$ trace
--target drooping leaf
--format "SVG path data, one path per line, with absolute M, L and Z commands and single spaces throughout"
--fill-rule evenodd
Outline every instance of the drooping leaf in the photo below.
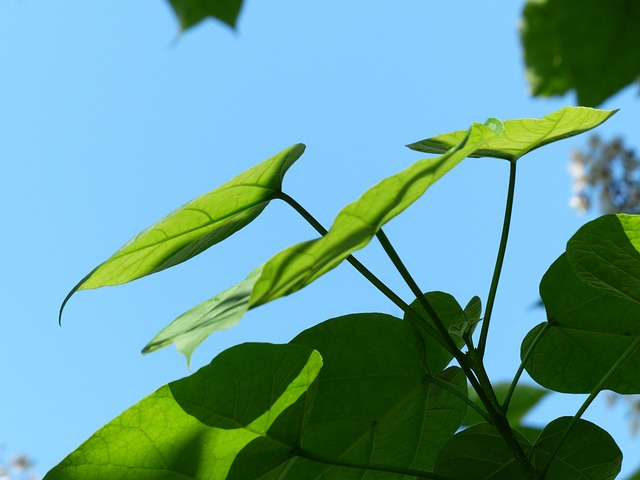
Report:
M 617 215 L 606 215 L 590 222 L 580 228 L 567 244 L 567 258 L 572 268 L 581 280 L 594 287 L 640 304 L 640 216 L 636 215 L 619 214 Z
M 527 371 L 535 381 L 545 387 L 556 391 L 570 393 L 590 393 L 622 356 L 640 336 L 640 304 L 589 285 L 578 278 L 567 259 L 567 254 L 563 254 L 552 265 L 542 279 L 540 291 L 545 307 L 549 324 L 546 331 L 534 348 L 526 366 Z M 607 383 L 605 388 L 621 393 L 640 393 L 640 351 L 636 351 Z M 524 338 L 521 351 L 523 358 L 544 325 L 540 324 Z M 608 262 L 603 261 L 603 270 L 609 269 Z
M 219 20 L 233 28 L 236 24 L 237 19 L 243 4 L 243 0 L 168 0 L 180 22 L 180 26 L 183 31 L 197 24 L 201 21 L 208 17 L 215 18 Z
M 574 480 L 614 480 L 621 469 L 622 453 L 611 436 L 607 432 L 596 425 L 580 418 L 562 445 L 548 468 L 546 478 L 551 479 Z M 545 470 L 552 454 L 556 449 L 572 417 L 561 417 L 547 425 L 534 446 L 534 463 L 540 473 Z
M 242 173 L 216 189 L 189 202 L 138 234 L 78 283 L 64 300 L 61 311 L 72 294 L 79 290 L 89 289 L 122 284 L 182 263 L 227 238 L 253 221 L 280 192 L 284 175 L 289 168 L 304 152 L 305 145 L 297 144 Z
M 254 285 L 262 270 L 262 265 L 253 271 L 246 279 L 212 298 L 194 307 L 177 318 L 155 336 L 142 350 L 143 354 L 149 353 L 174 343 L 179 352 L 186 356 L 188 364 L 195 348 L 208 336 L 213 332 L 230 328 L 239 322 L 246 312 L 248 307 L 248 302 Z
M 598 110 L 581 107 L 565 107 L 540 119 L 521 119 L 504 121 L 502 134 L 493 137 L 485 142 L 468 156 L 473 157 L 492 157 L 515 161 L 527 153 L 550 143 L 574 136 L 594 128 L 616 113 L 616 110 Z M 408 145 L 411 149 L 423 152 L 440 154 L 445 152 L 459 143 L 466 133 L 464 130 L 436 136 Z
M 539 404 L 550 392 L 537 386 L 519 384 L 516 388 L 509 404 L 507 416 L 510 425 L 525 437 L 529 442 L 534 443 L 540 434 L 541 429 L 523 424 L 523 417 Z M 478 413 L 474 409 L 470 408 L 463 425 L 470 426 L 486 422 L 484 418 Z M 502 403 L 505 399 L 510 387 L 510 383 L 505 382 L 495 384 L 494 389 L 498 401 Z M 484 409 L 475 391 L 472 389 L 469 390 L 469 399 Z
M 310 410 L 302 447 L 324 456 L 339 457 L 350 461 L 399 466 L 428 471 L 432 469 L 439 449 L 457 430 L 466 414 L 466 380 L 461 370 L 453 367 L 442 372 L 439 366 L 429 364 L 428 348 L 421 332 L 399 319 L 384 314 L 357 314 L 332 319 L 301 333 L 291 342 L 317 350 L 324 358 L 324 367 L 318 379 L 314 405 Z M 316 478 L 302 475 L 296 478 Z M 440 387 L 447 384 L 449 391 Z
M 447 329 L 456 328 L 465 319 L 463 310 L 455 298 L 449 294 L 437 291 L 424 293 L 426 298 L 439 316 L 440 320 Z M 444 369 L 453 359 L 453 355 L 447 351 L 441 343 L 429 335 L 425 333 L 426 355 L 427 362 L 431 367 L 433 372 L 438 372 Z M 424 320 L 433 326 L 433 321 L 416 298 L 410 305 L 414 311 L 418 313 Z M 405 314 L 403 319 L 411 324 L 414 324 L 418 330 L 423 331 L 411 315 Z M 463 339 L 459 336 L 452 335 L 454 341 L 459 348 L 464 345 Z
M 501 479 L 522 480 L 526 478 L 522 469 L 515 459 L 502 437 L 493 426 L 486 423 L 481 423 L 464 430 L 450 439 L 441 450 L 438 456 L 434 472 L 461 480 L 497 480 Z M 526 455 L 530 452 L 531 446 L 527 440 L 516 432 L 513 432 Z
M 148 480 L 225 479 L 238 453 L 255 439 L 264 436 L 280 416 L 305 395 L 320 371 L 322 360 L 318 353 L 301 346 L 291 345 L 244 344 L 227 350 L 214 359 L 209 366 L 203 368 L 190 377 L 168 384 L 129 409 L 98 431 L 45 476 L 46 480 L 113 480 Z
M 533 94 L 541 96 L 561 95 L 575 89 L 579 105 L 597 106 L 626 86 L 636 81 L 640 73 L 640 57 L 637 53 L 637 46 L 640 42 L 640 6 L 637 2 L 622 0 L 610 0 L 605 2 L 596 0 L 528 0 L 523 13 L 521 32 L 527 75 Z

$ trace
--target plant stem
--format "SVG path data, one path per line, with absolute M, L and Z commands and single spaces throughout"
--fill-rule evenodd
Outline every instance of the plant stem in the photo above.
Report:
M 549 459 L 543 470 L 543 479 L 546 474 L 550 466 L 561 447 L 568 437 L 578 421 L 597 396 L 606 386 L 609 381 L 618 371 L 629 358 L 640 346 L 640 336 L 635 339 L 601 380 L 583 403 L 567 426 L 558 444 Z
M 444 342 L 433 328 L 429 324 L 422 325 L 422 319 L 416 311 L 396 294 L 374 274 L 352 255 L 349 255 L 346 259 L 352 266 L 372 284 L 384 295 L 389 299 L 405 313 L 415 319 L 417 324 L 421 325 L 428 333 L 446 348 Z M 324 236 L 329 232 L 318 220 L 293 198 L 283 192 L 279 192 L 278 198 L 284 201 L 300 214 L 320 235 Z
M 303 449 L 295 449 L 292 453 L 297 456 L 313 462 L 329 465 L 364 470 L 369 470 L 390 473 L 396 473 L 412 477 L 436 480 L 455 480 L 450 477 L 428 472 L 399 467 L 362 463 L 356 463 L 338 459 L 327 458 L 307 451 Z
M 488 332 L 495 299 L 506 250 L 511 220 L 515 189 L 516 173 L 516 160 L 510 162 L 510 173 L 508 191 L 500 243 L 486 306 L 484 318 L 482 324 L 480 337 L 478 345 L 478 352 L 481 358 L 484 356 Z
M 474 409 L 478 414 L 484 418 L 487 423 L 492 423 L 491 419 L 485 410 L 484 410 L 474 402 L 469 399 L 468 395 L 463 395 L 453 387 L 451 383 L 442 380 L 436 377 L 430 376 L 428 382 L 432 383 L 437 386 L 447 391 L 458 398 L 464 402 L 470 407 Z
M 507 413 L 510 402 L 519 380 L 530 357 L 533 353 L 534 349 L 551 326 L 552 323 L 546 322 L 540 332 L 536 336 L 526 352 L 512 381 L 504 401 L 502 405 L 502 409 L 505 414 Z
M 450 353 L 455 357 L 484 406 L 492 423 L 501 435 L 517 462 L 521 467 L 527 477 L 533 479 L 538 477 L 535 470 L 521 447 L 501 409 L 482 363 L 482 359 L 474 349 L 470 350 L 467 357 L 459 350 L 437 313 L 430 304 L 405 266 L 383 231 L 379 230 L 376 236 L 401 275 L 420 303 L 429 315 L 438 330 L 449 346 Z

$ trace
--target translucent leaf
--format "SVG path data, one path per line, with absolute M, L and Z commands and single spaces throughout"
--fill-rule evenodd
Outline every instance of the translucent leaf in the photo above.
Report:
M 180 22 L 181 29 L 185 30 L 197 24 L 201 21 L 208 17 L 215 18 L 223 22 L 231 27 L 235 27 L 243 2 L 242 0 L 169 0 L 172 7 Z
M 553 142 L 574 136 L 594 128 L 605 121 L 617 111 L 613 110 L 598 110 L 581 107 L 565 107 L 540 119 L 521 119 L 504 121 L 502 133 L 488 140 L 471 153 L 469 157 L 494 157 L 514 161 L 531 151 Z M 465 130 L 440 135 L 408 145 L 411 149 L 423 152 L 441 154 L 458 144 L 465 135 Z
M 79 290 L 122 284 L 168 268 L 183 262 L 224 240 L 253 221 L 280 192 L 284 175 L 289 168 L 304 152 L 304 145 L 297 144 L 242 173 L 218 188 L 189 202 L 138 234 L 78 283 L 64 300 L 61 311 L 72 294 Z
M 635 82 L 640 74 L 640 59 L 636 47 L 640 42 L 640 31 L 637 27 L 640 22 L 640 7 L 637 2 L 630 2 L 623 0 L 595 1 L 573 0 L 529 0 L 524 9 L 521 27 L 521 38 L 524 49 L 527 76 L 533 94 L 541 96 L 562 95 L 571 90 L 575 90 L 580 105 L 597 106 L 623 88 Z M 576 21 L 576 12 L 579 12 L 579 21 Z
M 640 305 L 633 301 L 589 285 L 578 278 L 567 259 L 567 254 L 563 254 L 552 265 L 541 280 L 540 292 L 546 309 L 549 326 L 538 325 L 524 339 L 521 350 L 523 358 L 542 328 L 548 328 L 536 345 L 526 365 L 526 370 L 536 382 L 552 390 L 569 393 L 590 393 L 640 335 Z M 621 393 L 640 393 L 640 351 L 636 351 L 608 382 L 605 388 Z M 601 263 L 603 271 L 609 268 L 606 261 Z
M 567 480 L 614 480 L 621 469 L 622 453 L 611 436 L 604 430 L 592 423 L 585 420 L 579 419 L 562 445 L 548 468 L 545 478 Z M 568 417 L 562 417 L 555 420 L 545 427 L 534 447 L 535 466 L 541 471 L 546 468 L 550 457 L 556 448 L 572 418 Z

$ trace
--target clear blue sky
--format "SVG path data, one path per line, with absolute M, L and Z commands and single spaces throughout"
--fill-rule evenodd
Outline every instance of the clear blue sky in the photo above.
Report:
M 78 280 L 140 230 L 178 206 L 293 143 L 307 143 L 307 152 L 288 174 L 284 188 L 328 226 L 338 210 L 376 182 L 422 157 L 403 145 L 433 135 L 459 129 L 492 116 L 503 119 L 543 116 L 575 99 L 535 100 L 528 95 L 517 32 L 522 2 L 433 1 L 303 2 L 291 0 L 247 1 L 236 32 L 214 21 L 181 35 L 166 1 L 121 2 L 67 0 L 62 2 L 9 1 L 0 3 L 0 212 L 3 228 L 1 265 L 0 438 L 11 452 L 24 451 L 36 459 L 42 475 L 98 428 L 161 385 L 190 373 L 173 346 L 143 358 L 139 349 L 175 316 L 244 278 L 251 269 L 291 243 L 315 237 L 315 232 L 283 204 L 272 204 L 261 219 L 225 243 L 176 268 L 123 286 L 79 293 L 69 302 L 61 329 L 56 322 L 59 303 Z M 508 171 L 506 161 L 472 158 L 461 164 L 385 230 L 424 289 L 449 291 L 463 304 L 474 294 L 486 299 L 500 232 Z M 488 367 L 494 379 L 509 379 L 518 366 L 520 341 L 528 330 L 544 319 L 544 311 L 532 309 L 540 278 L 584 219 L 568 208 L 571 181 L 565 169 L 570 150 L 586 141 L 585 136 L 539 150 L 521 160 L 511 240 L 494 316 Z M 375 310 L 398 314 L 397 310 L 345 264 L 300 293 L 252 311 L 237 328 L 211 336 L 196 352 L 192 364 L 194 371 L 230 345 L 248 341 L 286 342 L 298 332 L 333 315 Z M 640 463 L 637 439 L 632 439 L 621 408 L 609 410 L 601 399 L 586 416 L 610 430 L 626 454 L 626 471 Z M 629 89 L 604 105 L 623 110 L 599 130 L 604 136 L 636 132 L 639 101 Z M 357 256 L 409 300 L 408 292 L 375 243 Z M 531 421 L 543 422 L 574 413 L 582 398 L 557 396 L 547 400 Z

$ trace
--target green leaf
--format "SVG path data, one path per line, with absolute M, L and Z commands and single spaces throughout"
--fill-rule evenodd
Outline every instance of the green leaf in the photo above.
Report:
M 459 427 L 466 413 L 466 379 L 460 368 L 451 368 L 434 376 L 426 362 L 425 344 L 421 334 L 409 324 L 391 316 L 380 314 L 360 314 L 330 320 L 302 333 L 288 345 L 244 344 L 227 350 L 194 375 L 163 387 L 122 414 L 97 432 L 46 476 L 46 480 L 93 479 L 151 480 L 220 479 L 227 478 L 297 480 L 303 478 L 374 478 L 386 480 L 420 477 L 428 479 L 438 450 Z
M 625 299 L 640 303 L 640 216 L 623 214 L 616 215 L 606 215 L 588 223 L 578 230 L 567 244 L 567 258 L 578 277 L 589 285 Z
M 171 267 L 183 262 L 224 240 L 253 221 L 273 199 L 280 195 L 283 178 L 287 170 L 304 153 L 305 145 L 297 144 L 242 173 L 218 188 L 189 202 L 138 234 L 78 283 L 65 298 L 60 313 L 75 291 L 122 284 Z
M 492 157 L 515 161 L 527 153 L 550 143 L 577 135 L 594 128 L 616 113 L 616 110 L 598 110 L 581 107 L 565 107 L 540 119 L 521 119 L 504 121 L 502 133 L 486 141 L 473 152 L 469 157 Z M 466 133 L 465 131 L 457 131 L 430 138 L 408 145 L 411 149 L 423 152 L 440 154 L 445 152 L 459 143 Z
M 482 423 L 473 426 L 457 434 L 448 441 L 441 450 L 438 456 L 434 472 L 439 474 L 453 477 L 460 480 L 498 480 L 503 479 L 518 480 L 526 478 L 521 468 L 516 462 L 502 437 L 493 426 L 486 423 Z M 526 455 L 531 450 L 531 446 L 527 440 L 516 432 L 514 433 Z
M 319 351 L 324 358 L 324 367 L 318 378 L 317 390 L 301 447 L 324 456 L 339 457 L 350 461 L 399 466 L 428 471 L 433 467 L 438 450 L 457 430 L 466 415 L 466 379 L 460 368 L 450 368 L 440 373 L 440 367 L 429 364 L 428 348 L 420 331 L 399 319 L 383 314 L 355 314 L 329 320 L 298 335 L 292 342 Z M 302 475 L 293 478 L 317 478 Z M 441 385 L 449 386 L 447 391 Z
M 172 7 L 180 22 L 180 26 L 183 31 L 197 24 L 201 21 L 208 17 L 215 18 L 234 28 L 243 3 L 243 0 L 169 0 Z
M 226 478 L 238 453 L 254 440 L 265 435 L 279 417 L 303 397 L 318 375 L 322 362 L 319 354 L 304 347 L 292 345 L 244 344 L 227 350 L 214 359 L 209 366 L 203 368 L 191 376 L 164 386 L 126 411 L 97 432 L 45 476 L 46 480 L 103 480 L 147 480 L 222 479 Z
M 533 95 L 542 96 L 561 95 L 575 89 L 579 105 L 597 106 L 621 89 L 634 82 L 640 74 L 640 57 L 637 53 L 637 46 L 640 42 L 640 4 L 623 0 L 610 0 L 605 2 L 596 0 L 529 0 L 524 9 L 521 32 L 527 75 Z M 576 16 L 579 11 L 579 22 Z
M 507 419 L 510 425 L 514 428 L 532 443 L 536 441 L 541 430 L 522 424 L 523 417 L 539 404 L 550 392 L 536 386 L 518 384 L 511 398 L 507 415 Z M 470 408 L 463 425 L 470 426 L 486 422 L 484 418 L 477 413 L 474 409 Z M 510 387 L 510 382 L 504 382 L 493 385 L 498 401 L 502 403 L 505 399 Z M 469 399 L 483 408 L 482 404 L 474 390 L 470 388 L 469 393 Z
M 456 299 L 449 294 L 437 291 L 425 293 L 426 298 L 435 310 L 444 326 L 448 329 L 457 328 L 461 322 L 465 320 L 464 313 Z M 453 355 L 444 348 L 442 344 L 425 332 L 424 339 L 426 346 L 426 360 L 433 372 L 436 373 L 443 370 L 453 359 Z M 417 299 L 410 304 L 410 307 L 432 326 L 434 326 L 433 321 Z M 423 332 L 412 316 L 405 314 L 403 319 L 411 324 L 414 324 L 419 331 Z M 453 339 L 459 348 L 464 345 L 464 340 L 460 337 L 454 335 Z
M 640 304 L 589 285 L 578 278 L 567 259 L 567 254 L 563 254 L 551 266 L 542 279 L 540 291 L 545 307 L 549 324 L 546 331 L 534 348 L 526 366 L 527 371 L 535 381 L 545 387 L 556 391 L 570 393 L 590 393 L 640 335 Z M 640 369 L 640 352 L 636 351 L 608 382 L 605 388 L 621 393 L 640 393 L 640 379 L 637 374 Z M 521 355 L 525 355 L 540 331 L 545 325 L 541 324 L 534 328 L 525 338 L 522 344 Z M 608 263 L 604 261 L 603 269 L 607 269 Z
M 143 354 L 149 353 L 174 343 L 179 352 L 186 356 L 188 364 L 195 348 L 207 337 L 213 332 L 230 328 L 238 323 L 248 309 L 248 302 L 254 285 L 262 270 L 262 266 L 253 270 L 246 279 L 212 298 L 194 307 L 177 318 L 154 337 L 142 350 Z
M 613 480 L 621 470 L 622 453 L 611 436 L 604 430 L 590 422 L 579 419 L 562 445 L 548 468 L 546 478 L 564 480 Z M 546 468 L 551 455 L 555 451 L 572 417 L 561 417 L 547 425 L 534 446 L 534 464 L 540 472 Z

